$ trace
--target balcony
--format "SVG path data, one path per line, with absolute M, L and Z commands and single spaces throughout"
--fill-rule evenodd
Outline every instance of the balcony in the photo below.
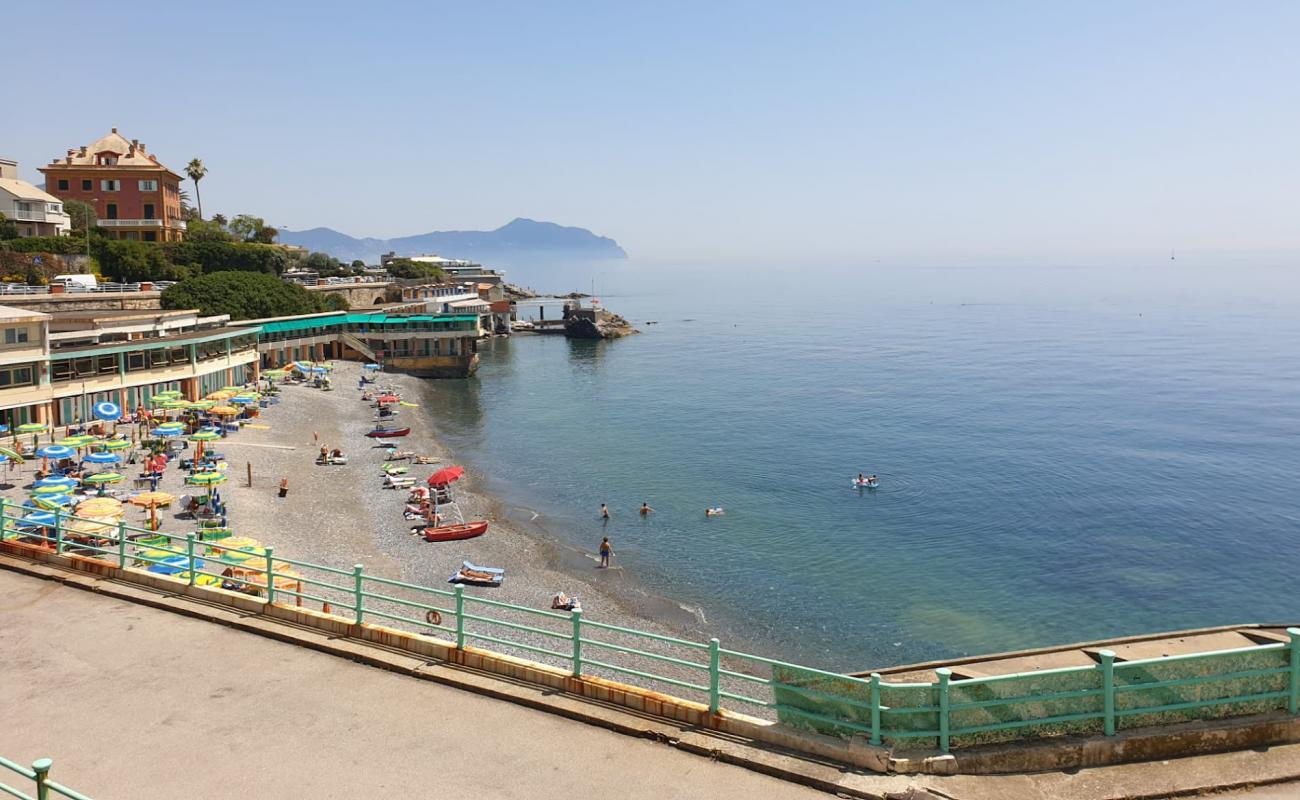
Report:
M 61 212 L 51 212 L 44 209 L 16 209 L 6 213 L 7 217 L 12 220 L 55 224 L 66 223 L 71 219 L 67 215 Z
M 156 219 L 98 219 L 97 225 L 107 228 L 143 228 L 162 229 L 164 225 L 164 220 Z M 186 225 L 185 221 L 176 220 L 171 223 L 170 228 L 178 230 L 186 230 Z

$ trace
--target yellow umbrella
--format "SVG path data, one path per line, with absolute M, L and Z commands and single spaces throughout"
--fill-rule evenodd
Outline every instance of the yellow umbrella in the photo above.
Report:
M 106 538 L 114 538 L 117 530 L 118 519 L 110 517 L 95 517 L 73 520 L 63 526 L 64 531 L 91 537 Z M 106 537 L 106 534 L 112 534 L 112 537 Z
M 213 400 L 224 400 L 234 396 L 235 392 L 223 391 L 215 391 L 206 395 L 206 399 Z
M 158 530 L 157 509 L 161 506 L 169 505 L 177 499 L 172 495 L 164 492 L 147 492 L 127 498 L 130 504 L 146 508 L 150 510 L 150 530 Z
M 107 497 L 97 497 L 82 501 L 75 507 L 77 516 L 90 517 L 123 516 L 123 507 L 121 502 L 115 499 Z
M 208 413 L 220 416 L 237 416 L 242 412 L 238 409 L 231 406 L 222 405 L 211 408 Z

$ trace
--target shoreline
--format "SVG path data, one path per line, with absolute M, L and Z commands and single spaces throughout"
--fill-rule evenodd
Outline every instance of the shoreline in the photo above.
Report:
M 693 614 L 671 598 L 656 595 L 619 565 L 599 570 L 595 554 L 569 544 L 546 530 L 544 523 L 526 516 L 537 512 L 513 505 L 481 488 L 483 476 L 471 465 L 452 490 L 467 520 L 486 519 L 491 525 L 484 537 L 456 542 L 428 543 L 410 533 L 411 522 L 401 518 L 406 491 L 382 489 L 385 450 L 364 437 L 374 414 L 356 386 L 361 364 L 336 361 L 331 393 L 302 386 L 280 386 L 280 402 L 262 410 L 259 422 L 269 426 L 265 431 L 245 430 L 224 442 L 233 480 L 223 486 L 235 535 L 257 537 L 281 555 L 343 568 L 359 562 L 380 575 L 434 588 L 449 589 L 446 579 L 462 561 L 507 569 L 501 587 L 466 587 L 465 593 L 545 611 L 558 590 L 581 599 L 585 615 L 599 621 L 704 643 L 709 637 L 697 611 Z M 435 458 L 436 465 L 411 465 L 408 474 L 420 483 L 437 468 L 455 463 L 454 454 L 437 434 L 436 411 L 422 379 L 403 374 L 379 373 L 373 386 L 389 386 L 420 408 L 400 408 L 398 423 L 411 426 L 411 434 L 398 440 L 398 448 Z M 340 448 L 349 458 L 348 465 L 316 466 L 314 432 L 328 448 Z M 253 462 L 254 487 L 245 487 L 239 459 Z M 281 476 L 291 479 L 288 498 L 274 496 Z M 272 445 L 251 453 L 250 445 Z

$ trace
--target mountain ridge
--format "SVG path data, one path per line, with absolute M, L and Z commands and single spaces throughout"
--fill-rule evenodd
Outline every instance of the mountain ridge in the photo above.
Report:
M 379 255 L 390 252 L 408 256 L 434 253 L 449 258 L 469 259 L 490 266 L 509 267 L 513 265 L 562 260 L 594 261 L 627 259 L 628 255 L 614 239 L 597 235 L 586 229 L 519 217 L 492 231 L 437 231 L 387 239 L 371 237 L 354 237 L 327 227 L 320 227 L 299 231 L 281 230 L 278 239 L 281 243 L 301 246 L 314 251 L 324 252 L 344 261 L 359 259 L 371 264 L 378 263 Z

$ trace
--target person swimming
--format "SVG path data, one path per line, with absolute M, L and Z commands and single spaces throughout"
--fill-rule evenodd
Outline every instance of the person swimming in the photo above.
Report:
M 722 507 L 711 507 L 706 509 L 705 515 L 709 517 L 714 516 L 723 515 L 724 511 Z

